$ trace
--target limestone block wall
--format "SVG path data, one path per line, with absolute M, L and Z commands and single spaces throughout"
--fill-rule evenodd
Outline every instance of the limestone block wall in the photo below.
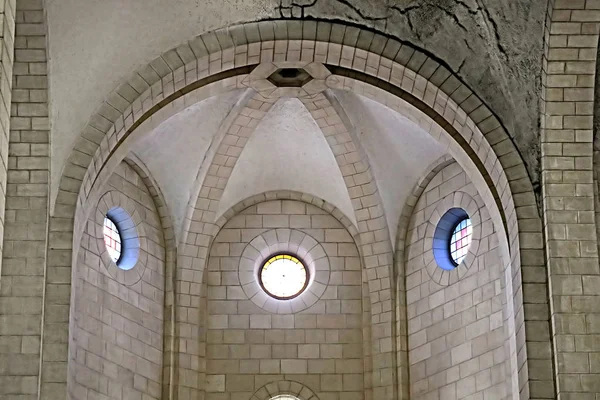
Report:
M 0 237 L 3 241 L 0 286 L 0 398 L 37 399 L 40 371 L 42 320 L 44 313 L 44 290 L 49 170 L 49 137 L 47 91 L 46 48 L 46 29 L 41 1 L 19 1 L 15 11 L 15 1 L 0 1 L 0 17 L 2 21 L 0 88 L 0 203 Z M 47 318 L 64 318 L 56 308 L 47 307 Z M 52 291 L 50 296 L 53 305 L 61 299 L 61 293 Z M 10 110 L 10 144 L 8 134 L 8 110 Z M 47 357 L 53 357 L 53 347 L 49 346 Z M 49 279 L 58 279 L 55 274 Z M 49 375 L 50 381 L 55 376 Z
M 271 200 L 248 207 L 228 221 L 216 237 L 211 249 L 206 275 L 207 289 L 207 358 L 206 400 L 233 400 L 265 397 L 260 388 L 274 382 L 292 381 L 300 383 L 313 392 L 322 400 L 356 400 L 364 398 L 362 269 L 357 247 L 351 235 L 339 221 L 321 208 L 295 200 Z M 257 286 L 255 266 L 271 254 L 287 250 L 298 255 L 314 268 L 314 280 L 303 294 L 291 301 L 276 301 L 268 296 Z
M 406 275 L 410 392 L 412 400 L 437 399 L 451 400 L 466 399 L 494 399 L 511 398 L 509 354 L 508 325 L 504 320 L 507 313 L 504 277 L 497 239 L 493 224 L 483 202 L 465 173 L 456 162 L 443 169 L 431 180 L 416 204 L 407 235 L 406 248 Z M 432 251 L 432 237 L 437 223 L 447 210 L 454 207 L 463 208 L 470 216 L 473 226 L 473 241 L 464 262 L 449 273 L 438 266 Z
M 110 179 L 99 201 L 96 212 L 88 221 L 83 237 L 74 274 L 74 287 L 72 316 L 70 330 L 68 391 L 71 399 L 160 399 L 162 395 L 163 338 L 164 320 L 164 287 L 165 253 L 163 231 L 160 218 L 150 192 L 138 174 L 123 161 Z M 107 254 L 102 235 L 102 224 L 107 211 L 114 207 L 120 207 L 128 213 L 135 225 L 139 241 L 139 253 L 135 267 L 125 271 L 117 267 Z
M 0 20 L 2 28 L 0 31 L 0 227 L 0 243 L 2 243 L 2 236 L 4 232 L 5 217 L 4 216 L 4 207 L 7 190 L 8 149 L 10 126 L 12 91 L 13 86 L 12 82 L 14 62 L 14 53 L 16 4 L 16 0 L 0 0 Z M 21 10 L 21 23 L 25 22 L 25 13 Z M 28 12 L 28 17 L 32 14 Z

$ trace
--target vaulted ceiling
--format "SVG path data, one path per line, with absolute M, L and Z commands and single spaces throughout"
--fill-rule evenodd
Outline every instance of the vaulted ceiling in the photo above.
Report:
M 352 202 L 334 155 L 321 130 L 302 102 L 296 98 L 283 97 L 278 100 L 258 125 L 242 151 L 228 181 L 218 206 L 217 217 L 239 202 L 266 191 L 289 190 L 310 194 L 323 199 L 340 209 L 352 222 L 356 223 Z M 203 178 L 201 171 L 211 162 L 210 147 L 217 145 L 220 130 L 227 129 L 227 120 L 239 113 L 239 105 L 248 100 L 244 90 L 236 90 L 200 101 L 169 118 L 135 142 L 131 150 L 148 168 L 160 187 L 174 222 L 176 234 L 180 236 L 189 207 L 194 204 Z M 447 146 L 439 143 L 427 132 L 413 121 L 418 110 L 408 117 L 377 102 L 353 93 L 336 90 L 329 93 L 337 100 L 343 116 L 348 116 L 346 123 L 367 154 L 382 198 L 390 233 L 394 238 L 400 214 L 407 198 L 420 178 L 429 172 L 427 167 L 447 152 Z
M 145 66 L 158 56 L 202 33 L 239 23 L 277 18 L 306 17 L 346 21 L 372 28 L 420 47 L 445 63 L 495 110 L 514 138 L 530 170 L 537 166 L 537 103 L 542 50 L 542 30 L 547 0 L 517 0 L 442 2 L 435 0 L 394 1 L 338 0 L 295 1 L 271 0 L 47 0 L 45 4 L 47 11 L 49 58 L 50 120 L 52 128 L 51 188 L 53 197 L 66 160 L 87 122 L 112 92 L 136 70 Z

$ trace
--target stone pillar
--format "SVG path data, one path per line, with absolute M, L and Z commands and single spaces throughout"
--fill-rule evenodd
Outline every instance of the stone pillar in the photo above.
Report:
M 600 12 L 600 2 L 596 0 L 557 0 L 550 2 L 548 13 L 543 81 L 542 162 L 543 202 L 546 239 L 546 258 L 548 267 L 552 330 L 554 353 L 554 371 L 558 400 L 595 400 L 600 398 L 600 277 L 594 213 L 593 170 L 592 159 L 594 80 Z
M 0 18 L 2 21 L 0 33 L 0 256 L 3 250 L 2 241 L 4 233 L 5 209 L 7 175 L 8 161 L 8 150 L 10 118 L 10 109 L 12 94 L 12 83 L 14 52 L 15 18 L 15 0 L 0 0 Z
M 41 0 L 18 0 L 16 7 L 16 30 L 12 84 L 12 96 L 7 176 L 4 247 L 2 257 L 2 273 L 0 294 L 0 398 L 38 399 L 44 294 L 49 163 L 49 142 L 46 63 L 46 30 Z M 5 3 L 5 25 L 13 8 Z M 2 80 L 1 92 L 5 103 L 4 91 L 11 87 Z M 2 54 L 3 66 L 7 41 L 3 40 L 5 45 Z M 2 154 L 6 154 L 4 140 L 2 139 Z M 4 66 L 2 73 L 3 77 L 8 68 Z

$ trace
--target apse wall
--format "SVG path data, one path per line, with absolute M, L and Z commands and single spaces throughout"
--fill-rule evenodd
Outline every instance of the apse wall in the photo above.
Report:
M 507 315 L 504 276 L 495 229 L 483 201 L 459 164 L 453 163 L 441 170 L 428 184 L 415 206 L 408 230 L 405 248 L 410 392 L 410 399 L 492 399 L 512 398 L 509 373 L 510 369 Z M 452 270 L 443 270 L 440 265 L 446 266 L 433 251 L 434 246 L 438 246 L 436 228 L 449 209 L 464 209 L 472 220 L 473 239 L 465 260 Z
M 207 364 L 206 400 L 264 399 L 279 394 L 268 387 L 277 388 L 289 381 L 300 383 L 304 390 L 310 390 L 323 400 L 363 400 L 363 316 L 362 269 L 357 247 L 348 230 L 328 212 L 311 204 L 295 200 L 270 200 L 248 207 L 230 219 L 218 234 L 211 248 L 207 274 L 208 295 Z M 296 253 L 310 269 L 311 281 L 305 291 L 293 300 L 280 301 L 268 296 L 258 284 L 256 267 L 271 255 L 280 252 Z
M 71 399 L 160 399 L 162 386 L 165 248 L 160 219 L 150 192 L 138 174 L 123 161 L 109 180 L 100 196 L 95 214 L 88 219 L 74 271 L 70 334 L 68 391 Z M 103 222 L 107 211 L 121 221 L 124 250 L 120 265 L 131 269 L 121 269 L 108 255 L 103 237 Z

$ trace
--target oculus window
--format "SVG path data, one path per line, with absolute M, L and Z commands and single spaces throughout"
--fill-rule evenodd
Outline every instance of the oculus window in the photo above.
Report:
M 137 262 L 140 249 L 140 243 L 135 224 L 129 213 L 120 207 L 112 207 L 105 216 L 103 226 L 103 237 L 106 250 L 111 260 L 116 266 L 122 270 L 129 270 L 133 268 Z
M 467 254 L 472 237 L 472 227 L 470 218 L 463 218 L 455 227 L 452 234 L 450 242 L 450 254 L 453 262 L 458 266 L 463 261 Z
M 261 286 L 266 293 L 272 297 L 281 300 L 287 300 L 295 298 L 305 290 L 308 284 L 309 278 L 309 273 L 303 262 L 297 257 L 291 254 L 277 254 L 268 258 L 259 270 L 259 281 Z M 285 396 L 280 399 L 287 399 Z
M 104 234 L 104 242 L 110 257 L 117 265 L 121 257 L 121 247 L 122 243 L 121 234 L 119 230 L 113 221 L 107 216 L 104 219 L 103 236 Z
M 441 218 L 435 230 L 433 241 L 433 249 L 434 257 L 439 267 L 445 270 L 452 270 L 462 263 L 468 254 L 469 247 L 472 240 L 472 227 L 471 220 L 466 211 L 460 208 L 451 208 Z

